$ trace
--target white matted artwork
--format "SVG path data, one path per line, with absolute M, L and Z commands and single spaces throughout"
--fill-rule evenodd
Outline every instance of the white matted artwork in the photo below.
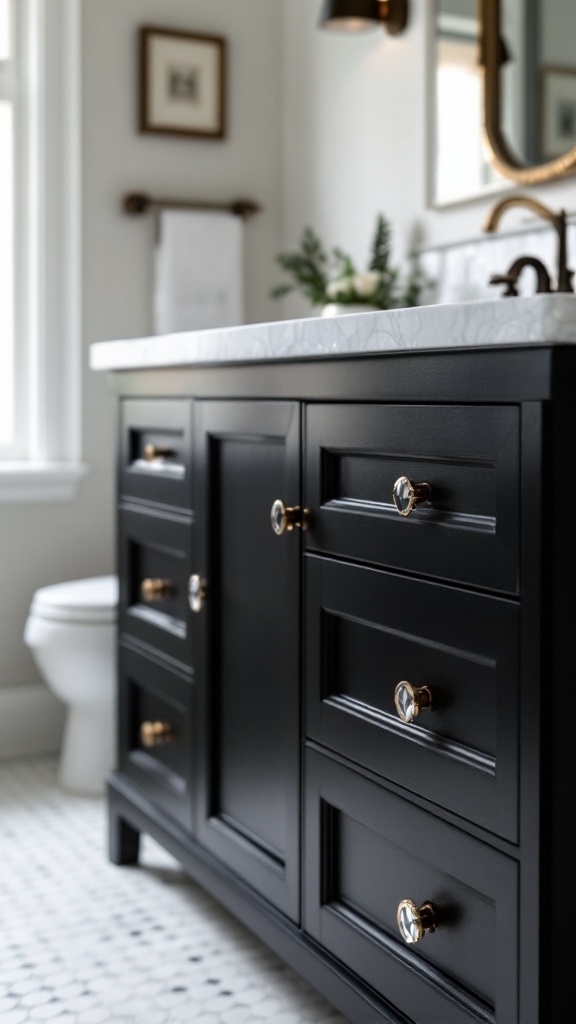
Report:
M 546 67 L 542 69 L 542 90 L 541 95 L 542 117 L 542 154 L 545 159 L 552 159 L 564 155 L 576 146 L 576 68 Z
M 157 133 L 219 139 L 225 136 L 226 120 L 226 40 L 221 37 L 200 35 L 187 32 L 156 27 L 142 27 L 140 31 L 140 131 L 147 133 Z

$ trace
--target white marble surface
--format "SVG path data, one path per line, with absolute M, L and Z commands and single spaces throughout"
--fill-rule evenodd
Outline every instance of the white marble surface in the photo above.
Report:
M 113 370 L 222 363 L 249 362 L 408 350 L 439 350 L 448 348 L 477 347 L 518 344 L 557 344 L 576 343 L 576 297 L 568 295 L 539 295 L 535 296 L 430 306 L 321 319 L 317 318 L 199 332 L 191 332 L 132 340 L 100 343 L 91 346 L 90 365 L 93 370 Z

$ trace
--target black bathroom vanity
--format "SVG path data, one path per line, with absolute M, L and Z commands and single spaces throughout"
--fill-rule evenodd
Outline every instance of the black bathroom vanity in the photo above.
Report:
M 118 763 L 109 780 L 110 858 L 119 865 L 137 861 L 140 834 L 149 833 L 179 860 L 187 872 L 356 1024 L 572 1024 L 576 1019 L 573 989 L 576 958 L 576 746 L 573 708 L 576 656 L 576 321 L 573 297 L 542 297 L 284 324 L 93 346 L 92 367 L 107 372 L 119 397 L 118 542 L 120 580 Z

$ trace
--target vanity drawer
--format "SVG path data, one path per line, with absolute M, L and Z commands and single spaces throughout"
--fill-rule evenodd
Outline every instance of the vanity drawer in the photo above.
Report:
M 120 587 L 119 624 L 120 633 L 129 635 L 146 644 L 155 648 L 184 665 L 190 666 L 192 654 L 190 632 L 191 611 L 188 602 L 188 583 L 191 572 L 192 523 L 188 518 L 175 516 L 160 516 L 133 509 L 120 511 L 119 539 Z
M 460 1024 L 482 1021 L 509 1024 L 517 1021 L 518 867 L 513 860 L 313 750 L 306 751 L 305 930 L 415 1024 Z M 409 899 L 418 907 L 431 903 L 437 929 L 410 946 L 400 936 L 397 921 L 398 906 Z
M 127 497 L 157 504 L 161 506 L 192 509 L 192 432 L 193 404 L 192 400 L 170 399 L 124 399 L 121 404 L 121 434 L 119 480 L 120 499 Z
M 306 412 L 305 504 L 311 512 L 310 530 L 305 534 L 307 549 L 517 595 L 519 587 L 519 410 L 513 406 L 308 405 Z M 399 515 L 392 498 L 394 483 L 402 477 L 430 485 L 430 502 L 417 505 L 408 516 Z
M 510 600 L 455 589 L 442 585 L 311 555 L 306 557 L 306 662 L 307 732 L 310 737 L 363 766 L 481 826 L 516 842 L 518 834 L 518 686 L 519 606 Z M 395 689 L 403 681 L 431 696 L 431 707 L 421 710 L 411 724 L 404 724 L 395 705 Z
M 142 788 L 149 800 L 188 829 L 192 830 L 193 814 L 193 706 L 195 691 L 190 679 L 122 645 L 120 651 L 119 718 L 119 769 Z

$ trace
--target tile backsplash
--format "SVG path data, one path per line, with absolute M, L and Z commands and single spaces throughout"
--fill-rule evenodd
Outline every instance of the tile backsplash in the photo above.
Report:
M 419 263 L 423 274 L 424 282 L 420 300 L 421 304 L 451 303 L 498 297 L 504 290 L 503 286 L 491 286 L 489 282 L 491 275 L 506 273 L 515 259 L 522 255 L 536 256 L 545 264 L 554 282 L 557 266 L 557 235 L 553 228 L 544 225 L 511 233 L 481 236 L 476 240 L 438 247 L 423 248 L 419 253 Z M 520 295 L 533 294 L 536 290 L 536 278 L 533 270 L 526 268 L 520 278 Z M 576 223 L 568 226 L 568 265 L 576 269 Z

